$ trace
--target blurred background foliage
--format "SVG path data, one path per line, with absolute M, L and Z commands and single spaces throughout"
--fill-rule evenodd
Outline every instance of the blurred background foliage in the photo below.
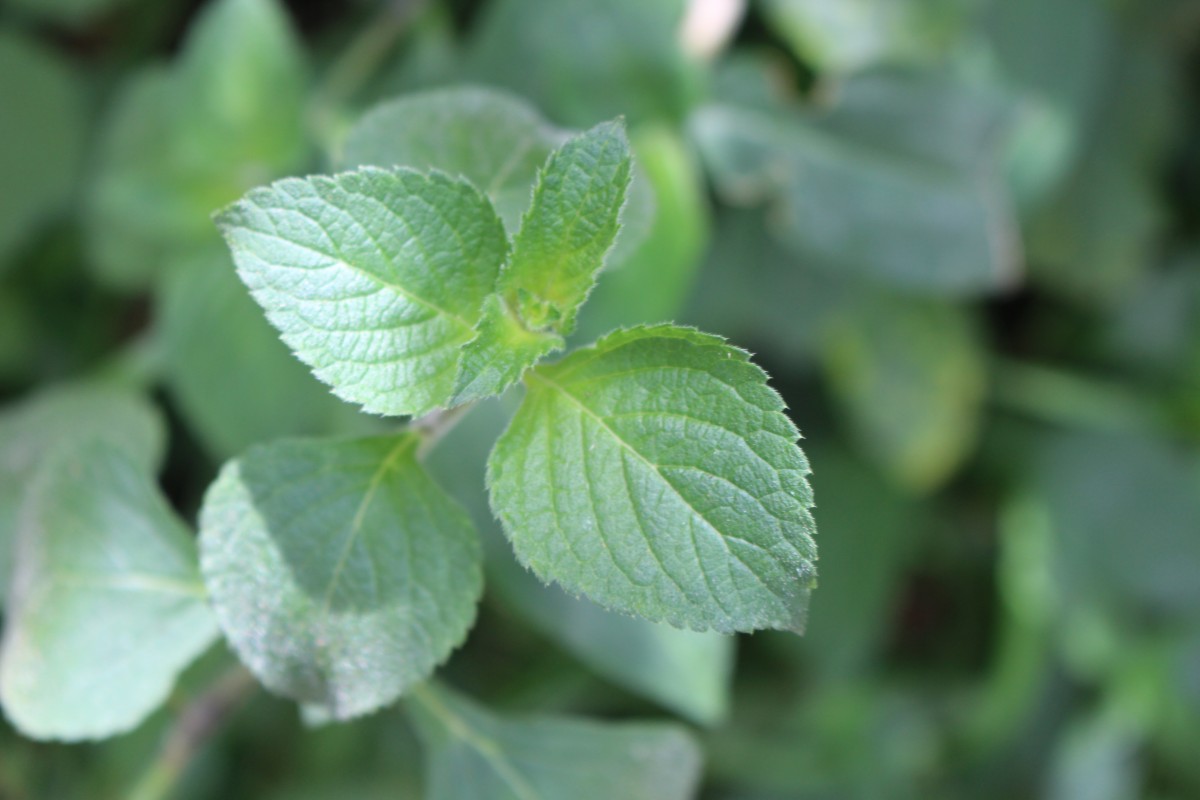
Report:
M 788 402 L 814 468 L 821 571 L 806 637 L 767 633 L 735 639 L 677 631 L 610 614 L 538 583 L 517 566 L 486 511 L 482 459 L 512 400 L 484 402 L 436 448 L 432 466 L 474 513 L 489 542 L 488 591 L 475 633 L 442 674 L 476 700 L 445 696 L 460 713 L 525 744 L 577 735 L 517 722 L 528 712 L 583 715 L 609 720 L 679 718 L 704 744 L 704 799 L 1040 797 L 1055 800 L 1200 798 L 1200 166 L 1200 3 L 1184 0 L 492 0 L 290 3 L 176 0 L 6 0 L 0 7 L 0 535 L 0 577 L 8 574 L 6 536 L 20 502 L 25 455 L 81 425 L 158 433 L 110 395 L 138 392 L 168 421 L 162 484 L 188 517 L 223 459 L 278 436 L 379 430 L 384 424 L 338 402 L 289 355 L 236 278 L 208 215 L 267 179 L 344 165 L 347 130 L 367 108 L 396 96 L 460 84 L 506 89 L 558 127 L 626 117 L 649 200 L 626 210 L 630 245 L 617 252 L 580 320 L 581 343 L 619 325 L 671 319 L 725 335 L 754 352 Z M 431 797 L 454 755 L 423 713 L 386 712 L 348 725 L 306 727 L 292 706 L 259 693 L 187 766 L 176 797 L 323 798 Z M 0 798 L 122 798 L 182 706 L 231 660 L 222 644 L 189 671 L 170 705 L 133 733 L 95 746 L 35 744 L 0 726 Z

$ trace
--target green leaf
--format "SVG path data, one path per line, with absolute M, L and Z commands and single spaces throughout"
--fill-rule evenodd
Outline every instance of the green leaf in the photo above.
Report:
M 0 194 L 0 267 L 10 254 L 44 219 L 64 206 L 73 188 L 82 159 L 86 129 L 82 90 L 77 77 L 60 57 L 33 41 L 8 30 L 0 29 L 0 105 L 4 110 L 0 115 L 0 186 L 6 187 Z
M 200 522 L 202 569 L 219 623 L 241 660 L 273 691 L 311 705 L 322 706 L 333 719 L 346 719 L 384 707 L 431 673 L 464 638 L 473 620 L 482 585 L 479 545 L 468 516 L 428 475 L 415 457 L 421 437 L 407 435 L 352 440 L 291 440 L 253 448 L 245 456 L 226 465 L 206 496 Z
M 504 229 L 485 196 L 467 182 L 437 173 L 426 175 L 406 169 L 390 170 L 367 168 L 330 177 L 286 179 L 251 193 L 216 217 L 242 277 L 286 343 L 340 397 L 376 414 L 421 414 L 447 402 L 456 388 L 462 346 L 474 339 L 485 299 L 491 294 L 508 249 Z
M 860 447 L 898 484 L 914 491 L 932 491 L 952 475 L 974 448 L 987 380 L 984 351 L 971 316 L 962 308 L 944 303 L 875 295 L 863 297 L 858 305 L 832 326 L 822 353 L 828 382 Z
M 790 108 L 756 109 L 727 105 L 708 105 L 693 116 L 691 127 L 721 193 L 735 204 L 770 203 L 774 235 L 804 260 L 840 274 L 888 284 L 904 290 L 943 295 L 972 295 L 1009 286 L 1017 276 L 1020 260 L 1019 237 L 999 168 L 1004 128 L 1002 108 L 974 88 L 931 74 L 886 73 L 869 75 L 847 83 L 834 106 L 821 118 Z
M 103 737 L 132 729 L 166 698 L 178 673 L 213 641 L 217 632 L 198 573 L 193 539 L 148 478 L 143 465 L 106 442 L 93 443 L 57 451 L 40 468 L 22 508 L 17 567 L 0 659 L 0 696 L 9 719 L 26 735 L 38 738 L 78 739 Z
M 87 231 L 93 264 L 104 281 L 123 288 L 139 288 L 147 284 L 176 254 L 215 241 L 210 215 L 255 185 L 299 168 L 307 157 L 304 120 L 305 70 L 302 52 L 285 14 L 274 0 L 222 0 L 207 6 L 190 30 L 180 58 L 170 67 L 152 67 L 135 74 L 122 89 L 101 136 L 96 176 L 87 199 Z
M 564 648 L 597 675 L 705 726 L 722 721 L 728 708 L 736 638 L 713 633 L 698 633 L 609 611 L 585 599 L 573 597 L 555 587 L 544 585 L 518 564 L 488 504 L 484 469 L 488 452 L 512 415 L 508 397 L 477 404 L 438 442 L 426 460 L 432 473 L 471 513 L 484 541 L 487 590 L 531 625 Z
M 527 396 L 488 460 L 491 502 L 520 560 L 545 581 L 553 580 L 612 609 L 697 630 L 748 631 L 766 627 L 802 631 L 809 593 L 815 582 L 815 547 L 807 462 L 795 441 L 799 436 L 761 370 L 721 339 L 688 329 L 661 326 L 617 332 L 555 365 L 532 370 L 526 377 Z
M 466 79 L 508 89 L 526 97 L 557 122 L 582 128 L 622 115 L 637 123 L 649 120 L 679 121 L 697 95 L 702 80 L 698 67 L 684 56 L 679 37 L 685 3 L 680 0 L 503 0 L 487 4 L 467 44 L 463 68 Z
M 227 251 L 218 245 L 172 265 L 160 284 L 158 308 L 166 384 L 183 417 L 211 454 L 222 460 L 237 455 L 253 444 L 285 436 L 365 432 L 374 419 L 358 413 L 332 395 L 288 350 L 241 283 Z
M 18 512 L 28 485 L 45 457 L 56 449 L 67 444 L 101 440 L 126 451 L 146 473 L 157 471 L 165 446 L 165 426 L 157 410 L 140 395 L 126 390 L 97 384 L 69 384 L 45 389 L 0 413 L 0 599 L 7 595 L 12 559 L 12 543 L 18 527 Z
M 569 718 L 543 717 L 512 719 L 497 716 L 461 696 L 439 687 L 421 686 L 408 705 L 427 748 L 427 800 L 557 800 L 564 797 L 574 800 L 688 800 L 698 790 L 702 756 L 693 738 L 680 726 L 651 723 L 599 723 Z
M 965 0 L 765 0 L 766 17 L 801 58 L 821 71 L 848 72 L 882 61 L 933 61 L 945 54 L 966 25 L 975 6 Z
M 529 203 L 537 172 L 556 147 L 566 138 L 566 132 L 548 123 L 527 101 L 505 92 L 468 87 L 433 90 L 401 97 L 378 105 L 362 117 L 347 135 L 338 163 L 340 170 L 366 166 L 389 167 L 404 166 L 423 171 L 435 169 L 464 177 L 487 194 L 509 230 L 515 231 Z
M 590 291 L 616 237 L 632 169 L 632 157 L 622 123 L 608 121 L 568 141 L 552 155 L 540 171 L 532 203 L 514 240 L 512 257 L 501 278 L 501 288 L 525 325 L 531 329 L 570 333 L 576 312 Z

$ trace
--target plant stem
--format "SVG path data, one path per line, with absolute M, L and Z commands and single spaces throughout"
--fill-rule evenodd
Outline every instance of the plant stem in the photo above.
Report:
M 130 800 L 164 800 L 169 797 L 179 779 L 197 752 L 233 714 L 257 687 L 257 683 L 251 674 L 239 664 L 225 672 L 204 692 L 192 700 L 183 710 L 167 733 L 157 758 L 150 764 L 129 795 Z
M 423 460 L 445 435 L 474 407 L 474 403 L 469 403 L 446 409 L 440 409 L 413 420 L 407 425 L 408 429 L 422 436 L 422 440 L 418 448 L 417 454 L 418 460 Z

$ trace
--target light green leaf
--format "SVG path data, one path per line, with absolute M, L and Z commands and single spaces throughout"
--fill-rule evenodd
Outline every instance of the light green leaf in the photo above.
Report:
M 45 389 L 0 413 L 0 599 L 7 595 L 12 558 L 12 543 L 18 527 L 18 512 L 29 484 L 44 458 L 57 448 L 66 444 L 100 440 L 125 450 L 146 473 L 157 471 L 165 446 L 165 426 L 156 409 L 139 394 L 104 385 L 69 384 Z
M 183 416 L 210 453 L 222 460 L 237 455 L 253 444 L 285 436 L 367 432 L 374 419 L 339 401 L 290 353 L 239 280 L 228 252 L 218 245 L 173 265 L 160 284 L 158 325 L 162 336 L 166 385 Z
M 964 309 L 944 303 L 883 296 L 864 296 L 858 306 L 832 325 L 822 354 L 828 381 L 861 449 L 895 482 L 914 491 L 929 491 L 940 485 L 955 472 L 974 447 L 987 380 L 984 351 L 971 317 Z
M 389 170 L 367 168 L 330 177 L 286 179 L 251 193 L 216 217 L 242 277 L 288 346 L 340 397 L 376 414 L 421 414 L 447 402 L 456 388 L 462 346 L 471 341 L 508 250 L 504 229 L 485 196 L 467 182 L 436 173 L 427 176 L 407 169 Z
M 574 800 L 688 800 L 697 792 L 701 768 L 701 751 L 686 730 L 676 725 L 649 723 L 599 723 L 571 718 L 539 717 L 512 719 L 497 716 L 461 696 L 439 687 L 421 686 L 408 704 L 427 747 L 427 800 L 558 800 L 565 797 Z
M 287 18 L 275 0 L 221 0 L 206 7 L 190 30 L 179 59 L 170 67 L 154 67 L 135 74 L 120 93 L 101 138 L 96 176 L 88 200 L 87 230 L 92 259 L 101 279 L 123 288 L 143 287 L 178 253 L 215 240 L 210 215 L 252 187 L 300 167 L 307 156 L 304 119 L 305 69 L 301 48 Z
M 213 641 L 217 632 L 198 573 L 193 538 L 164 501 L 140 464 L 123 451 L 102 441 L 57 451 L 40 468 L 22 508 L 17 561 L 0 661 L 0 696 L 9 719 L 28 737 L 71 739 L 105 737 L 133 728 L 166 698 L 178 673 Z
M 528 208 L 537 172 L 555 148 L 567 138 L 567 132 L 546 122 L 527 101 L 505 92 L 469 87 L 434 90 L 405 96 L 378 105 L 362 117 L 347 135 L 338 163 L 341 169 L 369 166 L 385 167 L 406 166 L 422 171 L 434 169 L 465 178 L 486 193 L 509 230 L 516 231 L 521 215 Z
M 220 625 L 240 658 L 269 689 L 307 704 L 323 706 L 332 719 L 346 719 L 384 707 L 431 673 L 464 638 L 471 624 L 482 586 L 479 545 L 468 516 L 430 477 L 417 461 L 418 435 L 352 440 L 291 440 L 253 448 L 245 456 L 226 465 L 206 496 L 200 522 L 202 570 Z
M 13 250 L 48 216 L 65 204 L 73 187 L 81 161 L 86 130 L 82 90 L 77 77 L 60 57 L 35 42 L 8 30 L 0 29 L 0 141 L 0 202 L 0 267 Z
M 761 370 L 721 339 L 688 329 L 661 326 L 617 332 L 552 366 L 536 369 L 526 376 L 527 396 L 488 460 L 491 502 L 520 560 L 545 581 L 553 580 L 612 609 L 697 630 L 748 631 L 765 627 L 801 631 L 809 594 L 815 582 L 815 546 L 807 461 L 795 442 L 799 436 Z
M 720 105 L 708 106 L 694 114 L 691 127 L 721 193 L 736 204 L 770 203 L 774 235 L 804 260 L 839 273 L 932 294 L 967 296 L 1011 285 L 1018 273 L 1020 246 L 1011 206 L 998 172 L 1004 129 L 999 107 L 980 98 L 980 90 L 934 76 L 899 73 L 866 76 L 845 86 L 842 103 L 820 118 L 784 106 L 774 110 Z
M 573 327 L 575 314 L 594 284 L 595 277 L 614 242 L 632 171 L 632 157 L 622 123 L 609 121 L 575 137 L 558 149 L 540 171 L 532 202 L 514 242 L 512 257 L 501 278 L 501 288 L 525 325 L 533 329 L 569 333 Z

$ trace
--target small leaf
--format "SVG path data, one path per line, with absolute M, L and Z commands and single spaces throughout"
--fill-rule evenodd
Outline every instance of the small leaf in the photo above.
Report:
M 493 295 L 486 300 L 484 313 L 477 328 L 478 336 L 464 348 L 453 403 L 466 403 L 502 393 L 507 387 L 519 380 L 526 370 L 543 357 L 563 346 L 563 339 L 556 334 L 533 332 L 524 327 L 501 296 Z
M 113 735 L 133 728 L 166 698 L 178 673 L 213 641 L 217 632 L 196 567 L 195 543 L 183 523 L 171 511 L 143 469 L 131 456 L 107 443 L 97 442 L 57 451 L 40 468 L 22 508 L 17 567 L 11 597 L 9 618 L 0 655 L 0 695 L 7 715 L 24 734 L 38 738 L 83 739 Z
M 147 473 L 155 472 L 162 458 L 165 442 L 165 426 L 156 409 L 139 394 L 104 385 L 68 384 L 45 389 L 0 413 L 0 600 L 7 594 L 12 557 L 12 543 L 18 527 L 18 511 L 27 488 L 44 458 L 60 446 L 100 440 L 122 449 Z
M 217 221 L 232 251 L 239 273 L 286 343 L 340 398 L 360 404 L 369 412 L 392 415 L 425 413 L 449 400 L 458 379 L 461 348 L 475 337 L 485 298 L 491 294 L 508 249 L 504 230 L 486 198 L 467 182 L 436 173 L 427 176 L 407 169 L 389 171 L 367 168 L 334 176 L 284 180 L 252 192 L 218 216 Z
M 616 236 L 633 165 L 629 147 L 621 122 L 603 123 L 567 142 L 549 158 L 539 175 L 532 202 L 514 242 L 512 258 L 501 277 L 501 288 L 528 328 L 566 333 L 572 330 L 575 314 L 591 289 Z
M 528 208 L 538 169 L 568 133 L 546 122 L 527 101 L 505 92 L 466 87 L 434 90 L 400 97 L 377 106 L 365 114 L 348 134 L 338 164 L 343 170 L 363 166 L 391 167 L 404 166 L 423 171 L 433 169 L 464 177 L 486 193 L 510 230 L 516 230 L 521 214 Z
M 656 723 L 599 723 L 571 718 L 549 717 L 517 719 L 498 717 L 465 698 L 442 688 L 421 686 L 407 705 L 427 746 L 427 800 L 558 800 L 565 797 L 574 800 L 688 800 L 698 789 L 702 756 L 697 745 L 683 727 Z
M 463 640 L 473 620 L 482 582 L 478 541 L 467 514 L 433 482 L 415 458 L 420 436 L 408 435 L 353 440 L 291 440 L 253 448 L 245 456 L 226 465 L 207 494 L 201 516 L 202 569 L 220 625 L 240 658 L 270 690 L 310 705 L 322 706 L 333 719 L 347 719 L 385 706 L 428 675 Z
M 545 581 L 553 580 L 610 608 L 698 630 L 747 631 L 763 628 L 802 630 L 809 592 L 815 581 L 815 547 L 807 460 L 796 445 L 797 431 L 783 413 L 783 403 L 745 353 L 712 336 L 687 329 L 661 326 L 617 332 L 553 365 L 527 374 L 527 397 L 489 459 L 491 502 L 520 559 Z

